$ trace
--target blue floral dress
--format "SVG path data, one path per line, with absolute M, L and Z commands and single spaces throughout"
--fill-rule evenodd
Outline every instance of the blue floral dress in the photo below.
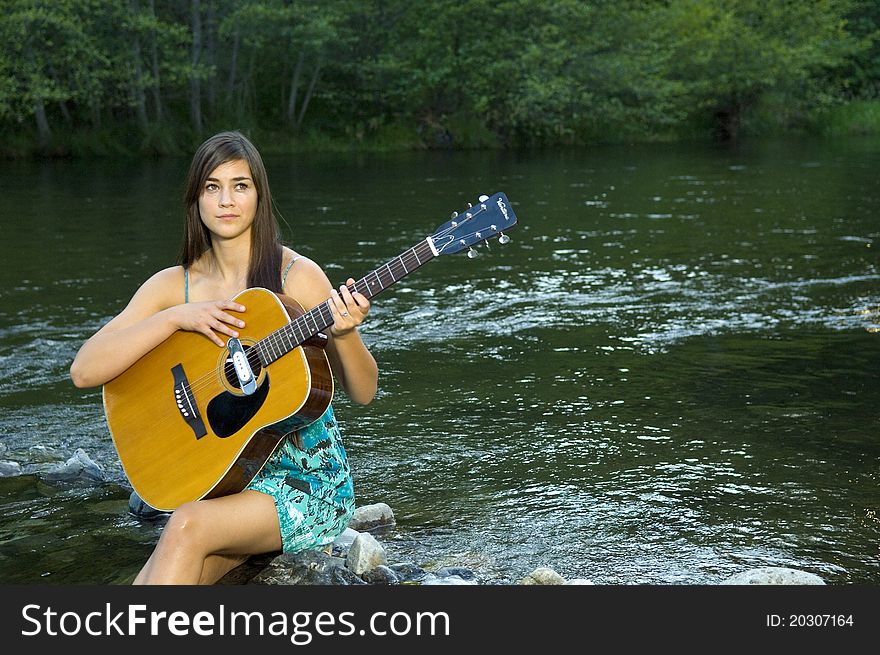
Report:
M 292 434 L 288 434 L 260 471 L 246 488 L 270 494 L 274 499 L 279 521 L 284 553 L 326 546 L 345 530 L 354 512 L 354 496 L 352 479 L 338 424 L 331 405 L 320 418 L 299 432 L 302 448 L 298 448 Z

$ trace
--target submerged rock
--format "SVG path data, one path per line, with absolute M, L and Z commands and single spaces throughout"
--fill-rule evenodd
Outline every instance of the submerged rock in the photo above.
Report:
M 393 570 L 398 577 L 399 581 L 403 583 L 415 583 L 420 582 L 428 576 L 428 572 L 413 563 L 405 562 L 390 564 L 389 568 Z
M 150 520 L 169 516 L 171 513 L 154 508 L 141 499 L 137 492 L 132 491 L 129 500 L 128 509 L 129 513 L 141 519 Z
M 17 462 L 9 460 L 0 460 L 0 477 L 11 477 L 20 475 L 22 471 L 21 465 Z
M 781 567 L 763 567 L 748 570 L 732 576 L 721 582 L 722 585 L 822 585 L 826 584 L 820 577 L 814 574 L 799 570 Z
M 74 455 L 63 464 L 57 465 L 42 475 L 43 479 L 49 482 L 71 482 L 84 479 L 94 481 L 105 481 L 103 468 L 92 460 L 82 447 L 75 450 Z

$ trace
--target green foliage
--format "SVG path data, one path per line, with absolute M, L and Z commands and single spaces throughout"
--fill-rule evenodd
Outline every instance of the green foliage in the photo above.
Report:
M 506 147 L 665 139 L 713 132 L 720 136 L 800 130 L 827 130 L 833 114 L 839 131 L 846 123 L 838 107 L 849 100 L 876 99 L 880 93 L 880 4 L 865 0 L 593 0 L 192 0 L 5 0 L 0 22 L 0 129 L 8 156 L 30 152 L 183 154 L 212 131 L 234 127 L 262 135 L 276 149 Z

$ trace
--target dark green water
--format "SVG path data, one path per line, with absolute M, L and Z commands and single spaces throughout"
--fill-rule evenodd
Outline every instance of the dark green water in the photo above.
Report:
M 876 584 L 880 579 L 880 269 L 880 141 L 752 142 L 735 149 L 672 145 L 607 148 L 559 153 L 425 153 L 379 156 L 305 156 L 266 160 L 288 243 L 323 264 L 333 282 L 363 275 L 413 245 L 480 193 L 507 192 L 520 219 L 509 246 L 494 245 L 479 258 L 441 257 L 377 297 L 363 335 L 381 365 L 380 394 L 367 408 L 337 400 L 360 503 L 388 502 L 399 524 L 385 542 L 391 561 L 469 566 L 489 582 L 513 582 L 540 565 L 605 584 L 705 584 L 756 566 L 791 566 L 816 573 L 832 584 Z M 76 391 L 66 373 L 80 343 L 121 308 L 142 280 L 175 260 L 180 233 L 179 196 L 187 161 L 0 163 L 5 188 L 0 289 L 0 440 L 8 449 L 0 458 L 21 463 L 24 475 L 0 479 L 0 583 L 121 583 L 130 581 L 150 551 L 160 529 L 127 516 L 128 489 L 104 422 L 100 390 Z M 105 468 L 108 482 L 100 485 L 47 485 L 40 473 L 70 457 L 78 446 Z

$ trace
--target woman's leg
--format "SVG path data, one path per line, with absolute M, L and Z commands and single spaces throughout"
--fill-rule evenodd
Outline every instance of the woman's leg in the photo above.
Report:
M 186 503 L 172 513 L 151 556 L 136 578 L 133 584 L 212 584 L 245 559 L 248 555 L 281 550 L 281 538 L 278 520 L 273 497 L 250 489 L 236 494 L 215 499 Z

